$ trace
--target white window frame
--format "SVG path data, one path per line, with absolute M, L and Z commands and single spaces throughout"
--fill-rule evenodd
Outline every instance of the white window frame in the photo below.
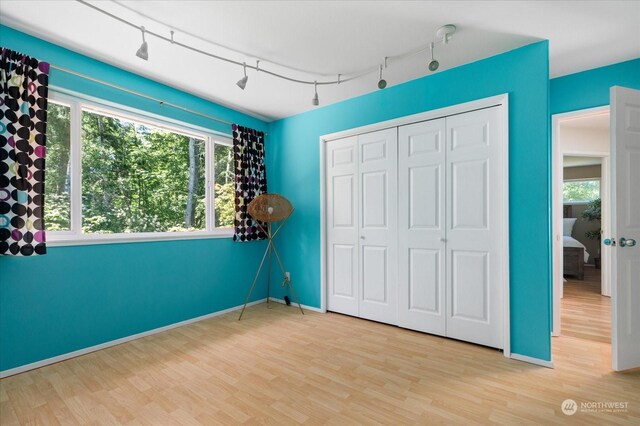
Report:
M 221 238 L 231 238 L 234 232 L 233 228 L 215 228 L 214 166 L 214 153 L 215 145 L 232 146 L 232 139 L 228 136 L 219 134 L 208 129 L 173 120 L 131 108 L 75 94 L 60 93 L 54 90 L 49 96 L 50 102 L 70 107 L 70 197 L 71 201 L 70 212 L 70 231 L 47 231 L 47 245 L 52 246 L 86 245 L 116 243 Z M 205 229 L 194 231 L 103 234 L 95 233 L 88 234 L 82 233 L 82 136 L 81 119 L 83 110 L 134 121 L 179 134 L 205 139 Z
M 589 178 L 567 179 L 563 179 L 562 183 L 563 185 L 563 193 L 564 191 L 564 184 L 570 182 L 579 182 L 596 181 L 600 182 L 599 189 L 599 198 L 603 197 L 602 196 L 602 184 L 601 177 L 592 177 L 594 178 Z M 565 201 L 563 196 L 563 205 L 584 205 L 588 204 L 593 200 L 585 200 Z

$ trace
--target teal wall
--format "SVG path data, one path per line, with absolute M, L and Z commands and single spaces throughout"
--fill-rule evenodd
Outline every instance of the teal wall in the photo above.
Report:
M 640 59 L 558 78 L 548 81 L 548 42 L 540 42 L 503 54 L 269 124 L 205 100 L 108 65 L 0 25 L 0 44 L 67 68 L 215 116 L 269 132 L 267 155 L 270 191 L 284 193 L 297 209 L 279 238 L 279 247 L 303 304 L 320 306 L 320 262 L 319 137 L 325 134 L 504 93 L 510 96 L 510 151 L 511 327 L 513 352 L 546 360 L 550 359 L 550 185 L 549 114 L 608 104 L 608 87 L 618 85 L 640 89 Z M 264 243 L 233 244 L 228 238 L 183 241 L 153 242 L 51 248 L 46 256 L 27 258 L 0 257 L 0 371 L 242 304 Z M 50 84 L 228 134 L 226 126 L 52 69 Z M 264 286 L 259 286 L 255 299 L 264 297 Z
M 552 79 L 550 83 L 550 106 L 551 114 L 556 114 L 571 111 L 601 106 L 609 104 L 609 89 L 613 86 L 622 86 L 640 90 L 640 58 L 624 62 Z
M 291 271 L 293 283 L 304 304 L 320 307 L 320 198 L 319 139 L 321 135 L 509 92 L 510 138 L 510 199 L 511 347 L 513 352 L 545 360 L 550 360 L 550 298 L 551 294 L 550 237 L 550 170 L 548 42 L 540 42 L 490 58 L 425 77 L 356 98 L 271 123 L 269 131 L 274 143 L 269 152 L 269 168 L 270 190 L 280 192 L 291 200 L 296 210 L 281 235 L 281 249 L 286 267 Z
M 0 256 L 0 370 L 5 370 L 123 337 L 242 304 L 265 246 L 264 243 L 234 243 L 228 238 L 220 239 L 115 244 L 69 247 L 50 247 L 46 256 L 22 258 Z M 145 93 L 188 108 L 265 131 L 269 125 L 254 118 L 78 54 L 0 25 L 0 45 L 28 54 L 57 65 Z M 229 134 L 228 126 L 171 108 L 52 69 L 50 84 Z M 264 286 L 259 286 L 254 299 L 265 298 Z

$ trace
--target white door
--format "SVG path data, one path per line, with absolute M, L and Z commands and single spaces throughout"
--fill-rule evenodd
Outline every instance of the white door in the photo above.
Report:
M 503 286 L 502 261 L 506 257 L 502 246 L 503 226 L 503 192 L 501 146 L 504 142 L 501 127 L 499 109 L 495 107 L 453 116 L 446 118 L 446 158 L 447 172 L 446 185 L 447 201 L 446 228 L 447 336 L 462 340 L 499 348 L 503 348 Z
M 640 367 L 640 248 L 638 244 L 640 240 L 640 91 L 617 87 L 613 87 L 610 94 L 611 108 L 611 163 L 612 167 L 611 178 L 611 232 L 617 244 L 610 252 L 612 275 L 612 359 L 613 369 L 617 371 Z
M 397 323 L 397 127 L 358 136 L 359 165 L 359 212 L 360 272 L 359 276 L 360 292 L 359 315 L 363 318 L 393 324 Z
M 327 309 L 333 311 L 355 316 L 359 316 L 358 301 L 359 297 L 358 272 L 358 179 L 357 164 L 358 160 L 357 137 L 351 137 L 343 139 L 332 141 L 326 143 L 326 225 L 327 243 L 326 247 L 327 269 L 327 286 L 328 290 Z
M 445 241 L 445 118 L 400 127 L 398 145 L 398 188 L 399 194 L 398 241 L 398 326 L 445 336 Z

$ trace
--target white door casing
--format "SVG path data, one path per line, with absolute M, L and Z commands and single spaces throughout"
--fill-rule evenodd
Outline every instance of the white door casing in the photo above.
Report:
M 439 335 L 446 335 L 445 294 L 445 141 L 445 119 L 441 118 L 400 127 L 398 145 L 398 190 L 399 196 L 398 241 L 398 326 Z
M 612 368 L 617 371 L 640 367 L 640 245 L 640 169 L 640 91 L 619 87 L 612 87 L 610 92 L 611 112 L 611 161 L 612 169 L 610 182 L 612 207 L 611 222 L 611 237 L 615 238 L 617 245 L 610 251 L 612 280 Z M 635 247 L 622 241 L 631 239 L 636 241 Z
M 503 286 L 502 265 L 505 255 L 502 243 L 503 207 L 501 145 L 503 141 L 498 108 L 488 108 L 446 118 L 446 162 L 447 166 L 446 189 L 447 198 L 446 215 L 446 287 L 447 311 L 446 332 L 448 337 L 499 348 L 503 347 Z
M 391 128 L 358 136 L 359 211 L 359 241 L 360 245 L 359 270 L 359 317 L 392 324 L 397 323 L 397 128 Z
M 552 205 L 553 243 L 553 281 L 552 286 L 553 296 L 553 321 L 552 336 L 561 336 L 561 300 L 563 296 L 564 277 L 563 272 L 563 162 L 564 156 L 602 157 L 601 193 L 602 207 L 602 229 L 603 235 L 611 235 L 603 232 L 609 229 L 611 200 L 609 196 L 608 175 L 610 148 L 610 144 L 606 145 L 606 150 L 598 151 L 593 151 L 594 143 L 584 148 L 574 143 L 568 147 L 563 143 L 562 130 L 562 124 L 565 120 L 599 114 L 610 113 L 610 106 L 598 107 L 552 115 L 552 134 L 553 200 Z M 611 296 L 610 288 L 611 278 L 608 248 L 602 245 L 601 250 L 601 275 L 602 279 L 601 292 L 603 296 Z M 603 147 L 601 143 L 596 147 Z
M 358 218 L 358 172 L 357 165 L 358 161 L 357 136 L 327 142 L 326 148 L 326 202 L 327 220 L 326 224 L 327 242 L 327 278 L 328 288 L 327 309 L 355 316 L 359 316 L 358 250 L 358 235 L 359 231 Z

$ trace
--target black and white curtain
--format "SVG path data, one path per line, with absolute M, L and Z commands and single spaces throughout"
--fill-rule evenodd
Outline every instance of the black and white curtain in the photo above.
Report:
M 257 226 L 257 222 L 247 213 L 247 206 L 256 196 L 267 192 L 267 184 L 265 162 L 264 133 L 253 129 L 234 124 L 232 125 L 235 179 L 235 212 L 234 223 L 235 231 L 233 241 L 249 241 L 265 239 L 267 235 Z M 261 224 L 265 230 L 267 225 Z
M 0 66 L 0 255 L 18 255 L 27 256 L 46 253 L 44 218 L 45 155 L 49 64 L 12 50 L 1 48 Z

